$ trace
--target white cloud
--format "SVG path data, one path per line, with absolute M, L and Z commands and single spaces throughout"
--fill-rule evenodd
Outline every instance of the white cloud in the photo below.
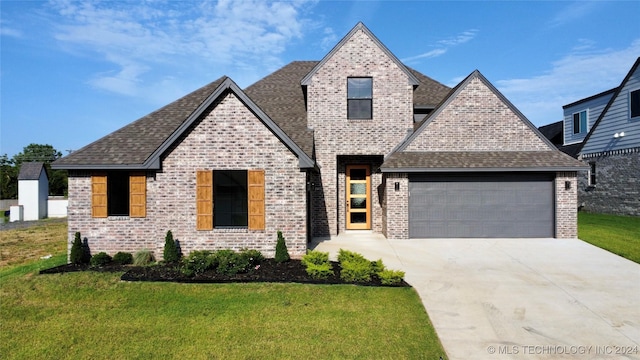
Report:
M 4 36 L 17 38 L 21 38 L 24 34 L 19 30 L 11 27 L 6 24 L 6 21 L 0 20 L 0 36 Z
M 421 59 L 434 58 L 440 56 L 444 54 L 451 48 L 468 42 L 475 38 L 478 32 L 477 28 L 464 31 L 456 36 L 445 39 L 440 40 L 436 42 L 435 49 L 426 52 L 421 54 L 408 57 L 401 59 L 402 62 L 407 63 L 414 62 Z
M 542 74 L 527 78 L 508 79 L 496 81 L 496 86 L 533 122 L 537 125 L 542 125 L 560 120 L 562 116 L 562 106 L 567 104 L 618 86 L 628 72 L 640 53 L 640 38 L 632 42 L 627 48 L 618 50 L 610 49 L 586 51 L 583 40 L 573 51 L 562 58 L 552 63 L 550 69 Z
M 590 14 L 594 12 L 600 4 L 596 1 L 577 1 L 571 3 L 560 11 L 548 22 L 548 26 L 552 28 L 565 25 L 581 19 Z
M 224 67 L 239 72 L 250 63 L 261 64 L 263 69 L 273 70 L 282 65 L 279 57 L 291 41 L 302 37 L 304 20 L 300 14 L 307 2 L 303 0 L 271 3 L 258 0 L 222 0 L 214 3 L 206 1 L 201 3 L 164 1 L 139 3 L 123 2 L 84 2 L 60 1 L 50 3 L 60 16 L 53 19 L 56 31 L 55 38 L 71 51 L 96 57 L 115 66 L 111 72 L 97 74 L 88 82 L 93 86 L 109 91 L 129 96 L 143 96 L 154 84 L 148 84 L 151 73 L 160 69 L 175 73 L 193 73 L 193 69 Z
M 321 41 L 321 48 L 326 51 L 330 50 L 333 46 L 335 46 L 338 41 L 338 37 L 335 32 L 331 27 L 326 27 L 323 31 L 324 36 L 323 37 Z

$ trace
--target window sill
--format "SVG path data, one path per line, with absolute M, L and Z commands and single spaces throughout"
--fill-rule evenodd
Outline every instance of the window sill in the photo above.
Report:
M 130 220 L 130 216 L 108 216 L 108 221 L 126 221 Z

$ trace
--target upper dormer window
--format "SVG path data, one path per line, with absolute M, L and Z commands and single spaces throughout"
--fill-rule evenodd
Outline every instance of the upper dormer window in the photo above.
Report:
M 348 119 L 372 119 L 372 77 L 351 77 L 347 79 L 347 102 L 348 107 L 347 111 L 348 115 Z
M 640 117 L 640 89 L 632 91 L 631 90 L 629 97 L 630 97 L 629 102 L 630 100 L 630 117 L 633 118 Z
M 574 134 L 578 134 L 587 132 L 587 111 L 585 110 L 580 112 L 576 113 L 573 114 L 573 132 Z

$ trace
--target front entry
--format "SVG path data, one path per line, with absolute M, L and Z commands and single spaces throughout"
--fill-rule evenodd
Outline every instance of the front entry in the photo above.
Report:
M 353 229 L 371 229 L 370 172 L 370 165 L 346 165 L 346 228 L 350 230 Z

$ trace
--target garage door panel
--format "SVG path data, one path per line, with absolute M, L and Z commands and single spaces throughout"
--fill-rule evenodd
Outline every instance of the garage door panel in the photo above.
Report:
M 409 210 L 410 237 L 544 237 L 554 237 L 554 207 L 553 184 L 550 176 L 519 176 L 500 175 L 491 177 L 483 176 L 479 178 L 447 176 L 411 179 L 409 187 L 410 191 Z

